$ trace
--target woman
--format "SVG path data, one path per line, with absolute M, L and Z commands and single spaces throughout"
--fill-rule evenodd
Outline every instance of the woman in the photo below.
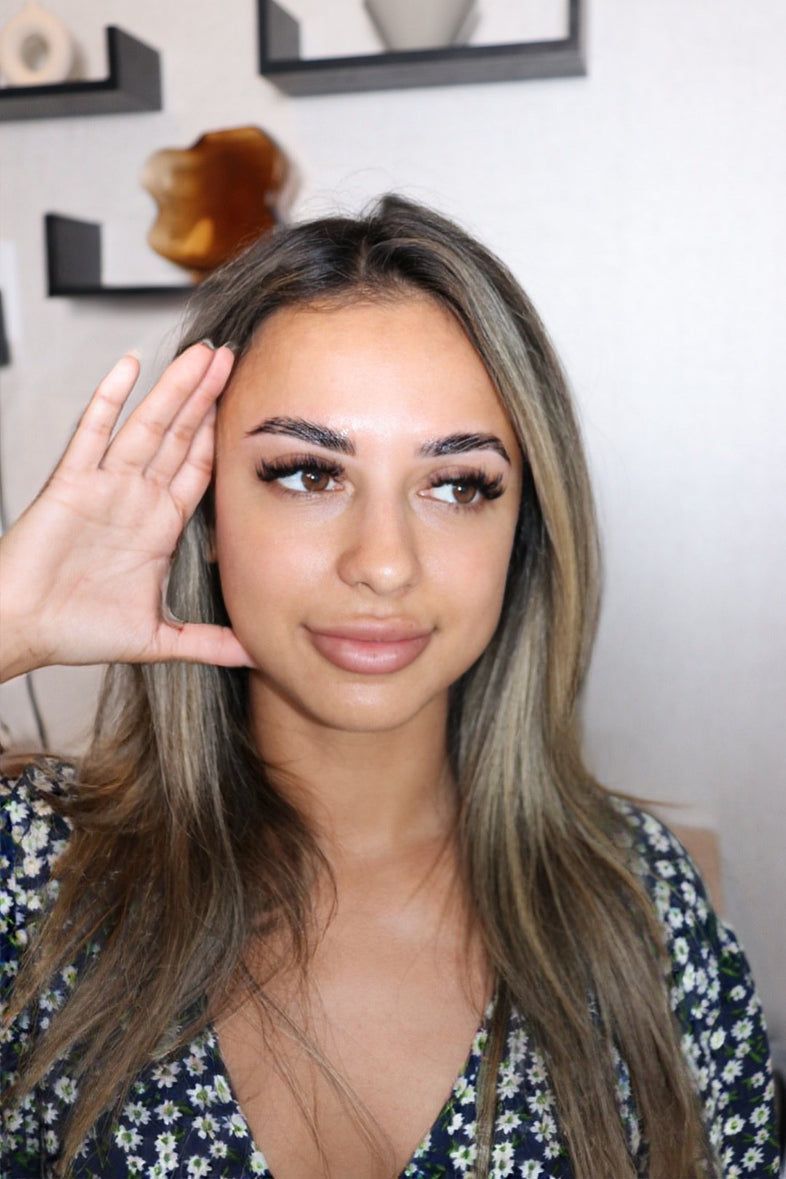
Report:
M 731 930 L 714 916 L 695 868 L 673 834 L 636 805 L 603 789 L 581 764 L 574 715 L 595 622 L 597 567 L 593 510 L 577 428 L 560 365 L 533 308 L 505 266 L 446 217 L 392 194 L 363 218 L 332 217 L 279 228 L 203 283 L 177 360 L 112 437 L 138 368 L 125 357 L 99 386 L 47 487 L 4 539 L 5 677 L 48 663 L 110 663 L 90 746 L 77 766 L 45 758 L 4 779 L 9 1004 L 3 1021 L 8 1078 L 4 1165 L 10 1175 L 272 1175 L 279 1179 L 475 1176 L 677 1177 L 776 1173 L 769 1044 L 747 961 Z

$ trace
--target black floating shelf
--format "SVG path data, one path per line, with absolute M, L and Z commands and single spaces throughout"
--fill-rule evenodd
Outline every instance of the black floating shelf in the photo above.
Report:
M 259 73 L 290 95 L 310 95 L 345 92 L 586 75 L 583 51 L 583 0 L 569 0 L 569 28 L 567 37 L 553 40 L 487 45 L 464 46 L 349 56 L 300 59 L 300 30 L 298 21 L 274 0 L 258 0 Z
M 106 286 L 101 283 L 101 224 L 50 213 L 45 217 L 48 286 L 47 295 L 52 296 L 96 296 L 181 295 L 194 290 L 195 284 L 130 286 L 126 285 Z
M 159 54 L 156 50 L 117 27 L 108 25 L 106 31 L 109 74 L 105 79 L 67 82 L 47 85 L 0 87 L 0 121 L 13 120 L 111 114 L 161 110 L 161 87 Z

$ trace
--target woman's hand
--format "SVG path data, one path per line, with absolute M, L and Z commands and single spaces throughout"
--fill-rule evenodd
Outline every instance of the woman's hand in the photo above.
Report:
M 175 359 L 112 439 L 112 432 L 140 371 L 136 359 L 124 356 L 98 385 L 63 455 L 42 491 L 0 542 L 0 606 L 3 616 L 0 680 L 46 665 L 183 660 L 226 666 L 254 665 L 229 627 L 169 621 L 163 615 L 163 591 L 176 543 L 210 482 L 213 460 L 216 401 L 232 371 L 232 350 L 197 343 Z

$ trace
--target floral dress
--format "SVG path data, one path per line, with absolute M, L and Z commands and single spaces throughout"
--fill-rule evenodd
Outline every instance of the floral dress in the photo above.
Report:
M 709 1134 L 723 1178 L 776 1176 L 778 1170 L 771 1063 L 764 1020 L 746 957 L 731 929 L 714 914 L 693 863 L 675 836 L 654 817 L 622 800 L 614 800 L 628 819 L 634 860 L 666 930 L 672 958 L 671 1003 L 683 1029 L 682 1047 L 700 1095 Z M 82 1143 L 73 1168 L 74 1179 L 177 1176 L 272 1179 L 260 1144 L 254 1142 L 221 1056 L 214 1028 L 210 1024 L 183 1052 L 152 1062 L 136 1078 L 119 1120 L 94 1128 Z M 0 777 L 0 997 L 7 996 L 34 921 L 57 890 L 49 870 L 68 840 L 71 825 L 51 809 L 47 795 L 65 790 L 74 769 L 49 758 L 13 780 Z M 520 1014 L 513 1010 L 498 1078 L 491 1178 L 575 1179 L 561 1136 L 547 1070 Z M 67 1053 L 28 1097 L 1 1113 L 0 1176 L 4 1179 L 50 1176 L 58 1154 L 63 1122 L 77 1093 Z M 398 1179 L 472 1179 L 476 1154 L 476 1089 L 479 1066 L 494 1003 L 487 1008 L 461 1071 L 442 1109 Z M 647 1175 L 647 1150 L 640 1133 L 625 1062 L 616 1057 L 617 1098 L 630 1149 L 641 1176 Z M 29 1034 L 29 1013 L 23 1013 L 0 1038 L 1 1088 L 14 1079 L 20 1053 Z M 43 1027 L 75 982 L 76 968 L 65 969 L 39 1001 Z

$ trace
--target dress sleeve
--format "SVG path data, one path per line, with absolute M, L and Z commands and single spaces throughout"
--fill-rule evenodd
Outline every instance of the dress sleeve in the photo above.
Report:
M 731 925 L 716 915 L 697 867 L 682 843 L 663 823 L 647 812 L 625 805 L 632 822 L 639 870 L 651 893 L 664 928 L 671 958 L 670 1001 L 682 1030 L 682 1050 L 690 1066 L 703 1107 L 709 1139 L 718 1156 L 721 1176 L 777 1176 L 779 1164 L 772 1065 L 765 1018 L 746 955 Z
M 22 955 L 28 943 L 36 921 L 57 889 L 51 878 L 51 866 L 66 844 L 70 828 L 68 820 L 55 813 L 47 800 L 47 795 L 65 790 L 72 768 L 50 761 L 50 771 L 30 764 L 17 779 L 0 774 L 0 1017 L 4 1016 Z M 16 1079 L 22 1051 L 29 1038 L 30 1024 L 29 1012 L 25 1010 L 8 1028 L 0 1027 L 0 1175 L 26 1176 L 40 1173 L 41 1135 L 47 1132 L 32 1094 L 10 1109 L 2 1104 L 2 1092 Z

